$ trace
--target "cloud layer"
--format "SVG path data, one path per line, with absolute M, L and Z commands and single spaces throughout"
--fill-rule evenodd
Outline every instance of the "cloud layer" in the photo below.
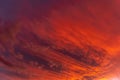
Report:
M 59 1 L 55 0 L 35 0 L 37 1 L 29 0 L 22 0 L 17 2 L 14 0 L 10 1 L 6 1 L 0 0 L 0 4 L 5 4 L 0 6 L 0 46 L 0 56 L 1 54 L 0 61 L 1 61 L 0 68 L 0 79 L 11 80 L 15 79 L 16 80 L 98 80 L 109 79 L 119 74 L 120 71 L 118 66 L 119 62 L 120 42 L 120 31 L 119 23 L 120 19 L 119 10 L 119 1 L 115 0 L 99 0 L 101 1 L 95 0 L 75 0 L 77 1 L 72 0 L 68 0 L 64 1 L 64 0 Z

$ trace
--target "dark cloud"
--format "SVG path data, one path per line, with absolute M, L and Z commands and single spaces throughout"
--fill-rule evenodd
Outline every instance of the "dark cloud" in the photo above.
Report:
M 8 76 L 17 77 L 24 79 L 26 79 L 30 76 L 17 72 L 18 71 L 14 72 L 16 71 L 11 71 L 4 68 L 0 67 L 0 73 L 4 74 Z M 4 77 L 4 79 L 5 79 L 5 78 Z
M 71 80 L 75 79 L 80 80 L 84 78 L 86 80 L 94 80 L 94 78 L 101 77 L 101 75 L 114 74 L 109 71 L 116 69 L 115 64 L 119 64 L 119 59 L 115 60 L 117 58 L 116 54 L 119 54 L 120 50 L 119 31 L 119 15 L 117 9 L 115 9 L 114 2 L 113 0 L 99 0 L 101 1 L 95 0 L 60 0 L 62 1 L 54 0 L 22 0 L 18 1 L 14 0 L 9 1 L 7 0 L 0 0 L 0 19 L 1 17 L 0 26 L 0 55 L 5 57 L 0 59 L 1 63 L 9 66 L 13 65 L 15 67 L 17 65 L 20 72 L 22 70 L 18 67 L 24 67 L 28 69 L 23 72 L 30 71 L 34 73 L 28 73 L 29 75 L 33 74 L 38 76 L 30 76 L 33 78 L 40 80 L 40 79 L 51 80 L 62 80 L 67 79 Z M 7 75 L 12 78 L 17 77 L 22 77 L 26 79 L 26 75 L 17 73 L 13 71 L 7 71 L 1 69 L 1 73 Z M 114 64 L 110 63 L 112 62 L 117 62 Z M 16 21 L 13 20 L 16 19 Z M 5 68 L 8 69 L 10 68 Z

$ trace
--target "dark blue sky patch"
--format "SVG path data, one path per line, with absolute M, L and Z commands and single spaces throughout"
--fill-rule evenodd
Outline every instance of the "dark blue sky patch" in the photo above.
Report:
M 18 1 L 14 0 L 0 0 L 0 18 L 2 18 L 4 20 L 12 20 L 16 18 L 16 15 L 18 11 L 20 8 L 21 1 L 16 0 Z

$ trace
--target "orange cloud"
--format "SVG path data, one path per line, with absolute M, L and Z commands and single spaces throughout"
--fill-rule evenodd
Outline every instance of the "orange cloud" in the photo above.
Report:
M 83 80 L 81 79 L 90 80 L 106 80 L 119 74 L 120 71 L 118 67 L 120 66 L 119 63 L 120 42 L 119 13 L 119 9 L 116 8 L 119 7 L 117 0 L 113 1 L 113 0 L 105 0 L 98 1 L 94 0 L 88 1 L 90 0 L 75 0 L 77 1 L 72 0 L 68 1 L 60 0 L 62 1 L 52 0 L 51 1 L 47 0 L 36 1 L 30 0 L 30 1 L 26 0 L 20 2 L 19 9 L 16 14 L 15 19 L 17 21 L 11 21 L 5 24 L 6 21 L 3 21 L 0 26 L 0 55 L 4 57 L 0 59 L 1 63 L 2 61 L 0 73 L 5 76 L 0 78 L 6 78 L 7 80 L 7 76 L 11 80 L 16 78 L 16 80 L 28 80 L 26 79 L 33 80 Z M 5 64 L 12 64 L 12 66 L 8 66 Z

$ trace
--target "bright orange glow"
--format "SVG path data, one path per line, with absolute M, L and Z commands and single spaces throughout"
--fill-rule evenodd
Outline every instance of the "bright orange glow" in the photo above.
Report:
M 3 2 L 5 1 L 0 1 L 0 3 L 5 3 L 10 5 L 4 5 L 0 4 L 0 44 L 0 80 L 119 80 L 117 79 L 120 75 L 120 57 L 119 59 L 120 53 L 120 12 L 119 7 L 120 9 L 120 0 L 21 0 L 17 2 L 14 0 L 10 2 L 9 1 Z

